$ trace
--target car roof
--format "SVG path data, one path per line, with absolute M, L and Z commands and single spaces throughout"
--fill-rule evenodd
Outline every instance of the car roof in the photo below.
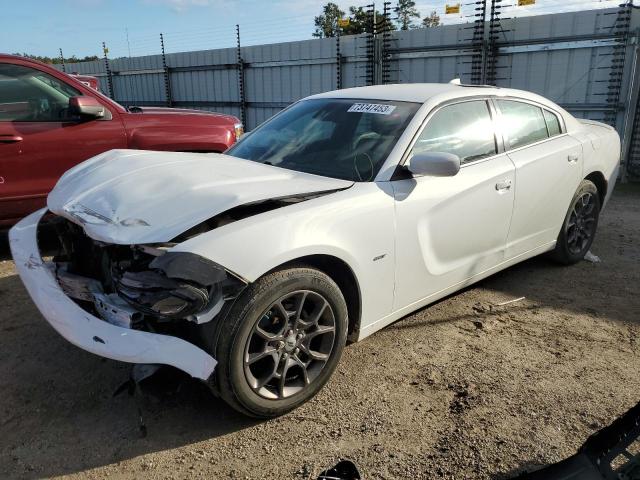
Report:
M 318 94 L 307 98 L 339 98 L 400 101 L 424 103 L 435 100 L 439 103 L 445 101 L 458 98 L 478 96 L 506 96 L 515 97 L 540 103 L 555 109 L 560 108 L 549 100 L 537 94 L 520 90 L 479 85 L 463 85 L 456 83 L 410 83 L 406 84 L 395 84 L 350 88 Z

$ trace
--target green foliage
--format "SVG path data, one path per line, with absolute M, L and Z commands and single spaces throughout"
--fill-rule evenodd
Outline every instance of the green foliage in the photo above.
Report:
M 411 28 L 414 28 L 413 21 L 414 18 L 420 18 L 420 15 L 418 11 L 415 7 L 415 1 L 411 0 L 399 0 L 394 10 L 401 30 L 407 30 Z
M 323 8 L 323 13 L 315 18 L 314 23 L 316 28 L 313 36 L 319 38 L 335 37 L 339 30 L 340 35 L 353 35 L 371 32 L 373 20 L 369 15 L 367 10 L 362 7 L 349 6 L 348 25 L 338 27 L 338 20 L 345 19 L 345 12 L 341 10 L 335 3 L 329 2 Z M 376 10 L 375 15 L 377 26 L 377 31 L 381 31 L 385 26 L 389 30 L 397 30 L 395 24 L 389 20 L 385 21 L 382 13 Z
M 61 64 L 62 60 L 58 57 L 53 57 L 34 55 L 26 53 L 14 53 L 14 55 L 18 55 L 24 57 L 32 59 L 48 64 Z M 86 56 L 82 58 L 79 58 L 74 55 L 73 56 L 64 58 L 65 63 L 75 63 L 82 62 L 99 60 L 99 57 L 94 55 L 92 56 Z
M 435 27 L 441 25 L 440 18 L 436 11 L 432 11 L 430 15 L 429 16 L 424 18 L 422 22 L 422 27 L 428 27 L 426 28 Z
M 319 38 L 330 37 L 336 36 L 338 25 L 338 20 L 344 17 L 345 12 L 340 9 L 337 4 L 330 2 L 323 7 L 323 12 L 321 15 L 314 17 L 315 31 L 312 35 Z

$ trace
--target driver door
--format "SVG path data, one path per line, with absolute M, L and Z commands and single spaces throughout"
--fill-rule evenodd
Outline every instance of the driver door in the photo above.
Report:
M 83 94 L 72 86 L 45 72 L 25 65 L 2 62 L 0 66 L 0 224 L 8 225 L 46 204 L 46 197 L 61 175 L 71 167 L 99 153 L 115 148 L 125 148 L 127 144 L 124 128 L 118 114 L 114 111 L 111 120 L 96 120 L 82 121 L 70 117 L 67 112 L 69 98 Z
M 423 176 L 392 181 L 396 205 L 396 294 L 394 304 L 395 310 L 444 295 L 443 291 L 455 286 L 463 286 L 475 276 L 503 262 L 505 258 L 505 247 L 512 215 L 515 185 L 515 168 L 497 138 L 492 107 L 486 100 L 472 100 L 446 105 L 433 112 L 414 144 L 412 153 L 427 151 L 452 153 L 461 158 L 461 169 L 456 175 L 448 177 Z

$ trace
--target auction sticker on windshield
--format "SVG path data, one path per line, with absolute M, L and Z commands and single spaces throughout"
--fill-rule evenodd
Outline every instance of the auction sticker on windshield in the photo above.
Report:
M 393 105 L 376 104 L 366 103 L 354 103 L 348 110 L 348 112 L 367 113 L 373 113 L 377 114 L 388 115 L 397 107 Z

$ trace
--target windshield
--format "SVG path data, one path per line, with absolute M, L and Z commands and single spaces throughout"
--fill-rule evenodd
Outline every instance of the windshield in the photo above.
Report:
M 380 100 L 316 99 L 299 102 L 270 119 L 231 148 L 225 153 L 241 158 L 293 170 L 354 181 L 372 181 L 409 122 L 421 104 L 416 103 L 384 101 Z

